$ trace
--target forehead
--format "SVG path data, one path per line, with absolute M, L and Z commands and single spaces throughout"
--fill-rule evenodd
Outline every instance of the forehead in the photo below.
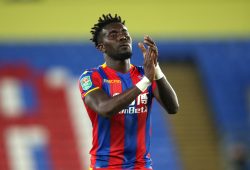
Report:
M 116 31 L 127 30 L 127 29 L 123 24 L 119 23 L 111 23 L 109 24 L 104 27 L 103 26 L 102 32 L 105 33 L 116 30 Z

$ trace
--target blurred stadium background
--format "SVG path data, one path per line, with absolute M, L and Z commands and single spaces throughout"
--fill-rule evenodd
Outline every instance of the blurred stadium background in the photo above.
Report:
M 157 42 L 160 54 L 160 65 L 178 94 L 181 109 L 177 115 L 167 115 L 156 102 L 153 108 L 153 135 L 151 147 L 155 170 L 249 170 L 250 127 L 250 1 L 246 0 L 160 0 L 156 1 L 140 0 L 115 1 L 65 0 L 0 0 L 0 170 L 87 170 L 89 163 L 88 151 L 91 143 L 91 126 L 81 100 L 77 85 L 77 80 L 81 73 L 86 69 L 103 63 L 102 55 L 97 51 L 89 40 L 91 36 L 89 31 L 100 15 L 104 13 L 117 13 L 122 16 L 134 40 L 133 45 L 134 54 L 132 61 L 136 64 L 142 64 L 142 56 L 136 45 L 147 34 L 153 37 Z

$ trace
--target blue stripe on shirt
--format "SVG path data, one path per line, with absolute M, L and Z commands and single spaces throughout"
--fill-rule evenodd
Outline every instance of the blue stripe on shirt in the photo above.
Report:
M 110 119 L 102 116 L 100 115 L 98 115 L 98 148 L 96 154 L 96 162 L 95 167 L 108 167 L 109 162 L 110 148 Z M 108 79 L 104 71 L 99 66 L 98 71 L 103 79 Z M 104 91 L 109 91 L 110 93 L 110 88 L 109 84 L 104 84 L 102 88 L 103 88 Z M 100 133 L 101 132 L 103 133 Z
M 137 142 L 136 144 L 137 138 L 138 119 L 137 115 L 138 116 L 137 114 L 125 114 L 125 132 L 124 155 L 124 159 L 123 168 L 133 168 L 136 158 Z M 133 85 L 133 83 L 129 73 L 125 74 L 118 74 L 121 79 L 122 84 L 122 88 L 123 92 L 132 87 Z

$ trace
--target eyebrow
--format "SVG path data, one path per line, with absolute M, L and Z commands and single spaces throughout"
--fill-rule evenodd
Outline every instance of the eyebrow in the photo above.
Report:
M 111 33 L 115 33 L 120 32 L 118 30 L 114 29 L 110 31 L 109 34 Z M 125 32 L 129 31 L 128 30 L 124 28 L 120 31 Z
M 116 30 L 110 30 L 112 31 L 108 32 L 108 34 L 115 33 L 119 32 Z
M 124 32 L 125 31 L 129 31 L 125 28 L 123 28 L 122 31 Z

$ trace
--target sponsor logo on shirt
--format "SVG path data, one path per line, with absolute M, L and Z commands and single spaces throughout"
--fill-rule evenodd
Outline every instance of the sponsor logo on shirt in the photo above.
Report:
M 114 83 L 121 83 L 121 80 L 112 80 L 104 79 L 104 82 L 107 83 L 111 84 Z
M 138 96 L 128 107 L 129 108 L 126 108 L 120 111 L 119 114 L 135 114 L 144 113 L 148 111 L 147 105 L 148 101 L 148 92 L 144 93 L 143 93 Z M 119 95 L 119 93 L 115 93 L 113 96 Z
M 122 110 L 122 111 L 119 112 L 119 114 L 133 114 L 146 113 L 148 110 L 147 106 L 145 105 L 143 106 L 142 106 L 138 108 L 134 107 L 135 106 L 131 107 L 131 106 L 127 108 Z

